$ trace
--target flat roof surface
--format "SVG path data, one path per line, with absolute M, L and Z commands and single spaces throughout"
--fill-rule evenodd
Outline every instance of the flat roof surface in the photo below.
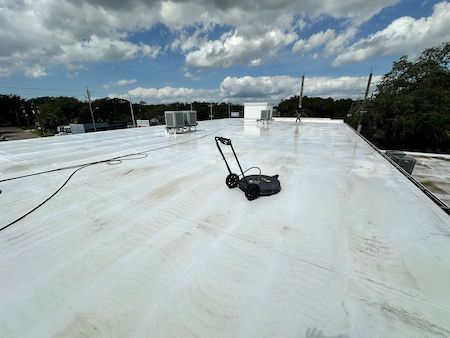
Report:
M 253 337 L 450 337 L 450 218 L 379 154 L 342 122 L 306 120 L 300 125 L 290 121 L 277 121 L 257 127 L 255 121 L 232 120 L 200 121 L 196 133 L 173 135 L 166 134 L 163 126 L 112 131 L 0 143 L 0 179 L 148 150 L 148 157 L 111 165 L 101 163 L 80 170 L 54 198 L 30 215 L 0 233 L 0 337 L 30 336 Z M 72 171 L 66 170 L 0 183 L 0 227 L 21 216 L 44 200 L 60 187 Z M 264 175 L 278 174 L 283 188 L 279 194 L 249 202 L 240 190 L 227 188 L 224 181 L 228 173 L 214 142 L 215 135 L 231 138 L 243 167 L 260 166 Z M 228 156 L 232 168 L 237 168 L 232 157 Z
M 416 163 L 412 175 L 416 179 L 434 193 L 435 196 L 445 203 L 450 206 L 450 155 L 418 153 L 408 152 L 411 155 L 416 159 Z

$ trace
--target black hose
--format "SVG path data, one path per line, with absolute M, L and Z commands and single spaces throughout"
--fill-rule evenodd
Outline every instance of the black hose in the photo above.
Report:
M 102 163 L 106 163 L 110 165 L 117 165 L 121 163 L 126 160 L 135 160 L 144 158 L 149 156 L 148 154 L 142 153 L 135 153 L 100 161 L 92 162 L 78 166 L 58 189 L 42 202 L 32 209 L 18 218 L 6 225 L 0 228 L 0 232 L 23 219 L 41 207 L 61 191 L 64 187 L 78 171 L 90 166 Z M 38 175 L 50 172 L 54 172 L 60 170 L 65 170 L 69 168 L 73 168 L 75 166 L 71 166 L 42 172 L 13 178 L 12 179 L 16 179 L 26 177 Z M 127 158 L 132 156 L 142 156 L 137 158 Z M 11 180 L 11 179 L 1 180 L 0 182 Z
M 50 200 L 57 194 L 58 194 L 77 172 L 87 167 L 98 164 L 103 163 L 111 165 L 116 165 L 120 164 L 124 161 L 129 160 L 133 160 L 142 159 L 148 157 L 148 153 L 154 151 L 170 147 L 200 139 L 204 138 L 217 132 L 225 128 L 221 128 L 213 132 L 203 135 L 199 137 L 182 141 L 136 153 L 127 154 L 104 160 L 97 161 L 76 165 L 58 168 L 25 175 L 18 176 L 0 180 L 0 183 L 13 180 L 55 172 L 65 170 L 71 169 L 75 169 L 62 185 L 53 193 L 46 199 L 38 205 L 29 211 L 13 221 L 4 226 L 0 228 L 0 231 L 2 231 L 13 225 L 26 217 L 41 207 Z M 130 158 L 134 156 L 138 156 L 139 157 Z M 0 194 L 2 192 L 0 189 Z

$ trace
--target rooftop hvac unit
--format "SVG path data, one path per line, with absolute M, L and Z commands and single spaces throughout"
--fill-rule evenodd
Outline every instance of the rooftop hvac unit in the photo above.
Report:
M 412 173 L 416 162 L 415 158 L 412 156 L 404 153 L 404 152 L 396 150 L 388 150 L 387 149 L 386 154 L 388 156 L 395 162 L 403 169 L 410 174 Z
M 166 111 L 165 114 L 166 127 L 169 128 L 183 128 L 185 124 L 185 116 L 184 112 L 180 111 Z
M 184 111 L 185 126 L 189 126 L 188 127 L 192 126 L 196 126 L 197 124 L 197 112 L 195 111 Z
M 260 120 L 269 120 L 270 112 L 270 110 L 261 110 L 260 116 Z

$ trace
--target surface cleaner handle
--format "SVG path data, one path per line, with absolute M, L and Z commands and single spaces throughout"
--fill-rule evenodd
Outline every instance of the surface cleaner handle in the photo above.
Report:
M 227 145 L 231 145 L 231 139 L 229 139 L 222 137 L 215 137 L 216 141 L 220 141 L 222 144 Z

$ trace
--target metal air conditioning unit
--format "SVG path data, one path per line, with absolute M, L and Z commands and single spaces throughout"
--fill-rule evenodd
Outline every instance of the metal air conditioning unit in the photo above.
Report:
M 269 115 L 270 117 L 270 110 L 261 110 L 260 115 L 260 120 L 268 120 L 270 119 Z
M 195 111 L 183 111 L 184 114 L 185 126 L 189 127 L 198 125 L 197 124 L 197 112 Z
M 166 111 L 165 114 L 166 127 L 169 128 L 183 128 L 185 125 L 185 116 L 184 112 L 180 111 Z

